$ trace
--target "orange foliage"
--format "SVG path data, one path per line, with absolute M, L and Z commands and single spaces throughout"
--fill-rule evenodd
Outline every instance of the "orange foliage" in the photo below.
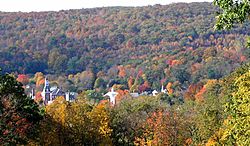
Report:
M 168 63 L 170 67 L 171 67 L 182 64 L 183 63 L 179 60 L 169 60 Z
M 36 93 L 35 98 L 36 96 L 35 101 L 38 102 L 40 101 L 43 100 L 41 93 L 41 91 L 40 91 Z
M 196 99 L 195 96 L 203 87 L 202 83 L 198 83 L 196 84 L 191 84 L 188 88 L 187 92 L 185 93 L 184 94 L 184 98 L 188 100 L 195 100 Z
M 109 103 L 109 100 L 102 100 L 98 103 L 101 105 L 105 105 Z
M 36 82 L 36 86 L 39 87 L 39 86 L 44 84 L 44 82 L 45 82 L 43 73 L 39 72 L 35 74 L 34 79 Z
M 203 101 L 203 95 L 206 91 L 206 87 L 204 86 L 203 86 L 200 91 L 199 90 L 195 96 L 195 100 L 198 101 Z
M 192 144 L 192 140 L 193 139 L 189 138 L 185 141 L 186 145 L 188 145 L 188 146 Z
M 181 132 L 184 128 L 185 129 L 183 124 L 181 124 L 181 120 L 179 118 L 177 113 L 160 111 L 156 111 L 158 112 L 153 112 L 149 118 L 146 121 L 143 126 L 144 131 L 142 137 L 137 137 L 135 141 L 135 145 L 150 145 L 148 146 L 155 145 L 177 145 L 181 143 L 182 143 L 182 146 L 184 143 L 191 142 L 186 140 L 187 139 L 177 134 Z M 177 138 L 181 141 L 178 142 L 172 140 Z
M 124 77 L 126 76 L 126 72 L 124 67 L 122 66 L 118 66 L 119 71 L 118 76 L 123 78 Z
M 43 78 L 44 79 L 37 80 L 36 85 L 38 88 L 40 85 L 44 85 L 45 83 L 45 79 Z
M 173 94 L 174 90 L 172 88 L 172 84 L 174 83 L 170 82 L 169 82 L 166 87 L 167 90 L 169 95 L 172 94 Z
M 23 85 L 27 85 L 29 82 L 29 77 L 28 76 L 23 74 L 19 74 L 17 80 L 17 81 L 22 83 Z
M 116 103 L 119 104 L 122 99 L 129 95 L 129 91 L 128 90 L 124 90 L 118 89 L 120 90 L 115 91 L 119 93 L 118 94 L 116 97 Z

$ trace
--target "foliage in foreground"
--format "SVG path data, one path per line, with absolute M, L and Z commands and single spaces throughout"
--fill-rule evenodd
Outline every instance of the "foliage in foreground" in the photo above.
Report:
M 84 100 L 79 100 L 73 103 L 69 103 L 65 101 L 63 97 L 62 98 L 58 98 L 52 104 L 46 107 L 46 112 L 44 120 L 41 122 L 40 127 L 39 145 L 69 145 L 67 146 L 74 145 L 111 145 L 111 137 L 110 137 L 112 130 L 110 127 L 110 121 L 109 114 L 105 108 L 105 105 L 101 104 L 93 107 Z
M 35 127 L 41 116 L 37 106 L 23 94 L 23 90 L 20 84 L 11 77 L 6 75 L 1 77 L 1 129 L 2 135 L 0 138 L 4 144 L 25 144 L 26 141 L 30 145 L 130 145 L 224 145 L 249 145 L 249 127 L 249 94 L 250 88 L 249 84 L 250 78 L 249 65 L 245 65 L 223 80 L 209 80 L 205 82 L 202 88 L 198 88 L 194 87 L 190 88 L 190 95 L 185 95 L 189 98 L 184 98 L 184 103 L 179 101 L 178 97 L 174 96 L 167 96 L 160 94 L 156 97 L 150 96 L 144 96 L 133 98 L 125 94 L 123 96 L 116 106 L 111 106 L 104 101 L 98 104 L 93 104 L 93 101 L 87 101 L 88 98 L 84 96 L 73 103 L 67 102 L 62 98 L 58 98 L 50 105 L 46 107 L 46 113 L 43 119 L 39 123 L 39 127 Z M 195 94 L 192 92 L 197 89 L 201 90 Z M 33 107 L 31 111 L 30 106 Z M 22 105 L 27 104 L 27 106 Z
M 26 96 L 22 87 L 21 83 L 17 82 L 13 76 L 7 75 L 0 75 L 0 143 L 4 145 L 10 145 L 25 144 L 30 139 L 36 139 L 36 128 L 37 124 L 42 118 L 42 114 L 37 105 L 33 100 Z

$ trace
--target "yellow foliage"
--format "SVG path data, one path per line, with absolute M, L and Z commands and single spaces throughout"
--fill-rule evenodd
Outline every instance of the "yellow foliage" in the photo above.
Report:
M 53 103 L 53 104 L 46 106 L 46 112 L 57 121 L 63 125 L 65 125 L 66 112 L 67 104 L 64 98 L 65 97 L 57 97 L 57 98 Z
M 92 111 L 89 114 L 89 116 L 91 120 L 92 124 L 94 124 L 93 126 L 98 128 L 98 132 L 99 136 L 102 140 L 102 144 L 106 145 L 111 143 L 111 138 L 110 138 L 112 130 L 109 125 L 110 121 L 109 116 L 103 104 L 99 104 L 98 106 L 94 107 Z
M 74 145 L 91 145 L 89 144 L 98 145 L 112 145 L 111 136 L 112 129 L 110 127 L 110 120 L 109 115 L 103 103 L 93 107 L 84 100 L 79 100 L 75 102 L 71 103 L 67 102 L 63 97 L 58 97 L 54 102 L 46 107 L 46 119 L 41 123 L 40 142 L 41 145 L 63 145 L 67 144 Z

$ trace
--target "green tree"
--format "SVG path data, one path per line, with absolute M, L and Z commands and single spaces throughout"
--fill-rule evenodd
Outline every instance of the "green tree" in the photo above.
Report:
M 113 144 L 116 145 L 134 145 L 134 142 L 136 137 L 140 137 L 143 131 L 142 125 L 151 113 L 152 112 L 157 111 L 155 110 L 166 108 L 166 105 L 161 103 L 159 97 L 145 96 L 141 96 L 137 98 L 132 99 L 134 98 L 123 99 L 120 104 L 110 109 L 111 123 L 111 128 L 113 129 L 112 134 Z
M 26 144 L 30 138 L 31 139 L 36 138 L 34 134 L 35 134 L 35 127 L 38 122 L 42 119 L 42 114 L 38 107 L 38 105 L 30 98 L 25 95 L 24 90 L 21 83 L 17 82 L 12 76 L 5 74 L 7 75 L 0 75 L 0 143 L 4 145 Z
M 249 108 L 250 104 L 250 90 L 249 86 L 250 82 L 250 71 L 245 71 L 247 72 L 236 78 L 234 85 L 234 91 L 231 97 L 230 102 L 227 103 L 226 110 L 229 111 L 229 118 L 227 122 L 225 122 L 226 127 L 223 134 L 222 139 L 223 142 L 230 145 L 249 145 L 250 143 L 249 136 L 250 138 L 250 112 Z M 247 0 L 241 0 L 237 1 L 233 0 L 214 0 L 214 4 L 220 7 L 222 11 L 217 17 L 217 22 L 215 26 L 216 29 L 228 29 L 233 28 L 234 24 L 241 23 L 249 19 L 250 9 L 250 2 Z M 249 48 L 250 42 L 248 38 L 248 42 L 247 44 Z
M 250 13 L 250 4 L 248 0 L 214 0 L 214 3 L 215 5 L 220 7 L 222 11 L 221 12 L 217 17 L 217 22 L 215 26 L 216 29 L 231 29 L 235 23 L 243 23 L 248 17 Z
M 95 88 L 105 88 L 106 86 L 106 81 L 105 83 L 104 79 L 100 78 L 98 78 L 95 80 L 94 87 Z
M 249 19 L 250 9 L 250 2 L 247 0 L 214 0 L 214 5 L 219 6 L 221 9 L 222 10 L 217 17 L 217 21 L 215 27 L 215 29 L 220 29 L 218 30 L 225 29 L 230 29 L 235 25 L 233 24 L 242 23 Z M 250 44 L 250 38 L 248 38 L 247 45 L 249 48 Z
M 219 131 L 219 130 L 222 125 L 225 118 L 225 114 L 226 114 L 223 110 L 223 104 L 225 104 L 225 98 L 221 98 L 219 94 L 221 89 L 221 85 L 218 83 L 213 84 L 215 85 L 207 86 L 207 91 L 203 94 L 204 98 L 203 102 L 197 103 L 195 107 L 195 112 L 196 112 L 194 120 L 197 128 L 197 134 L 198 135 L 193 135 L 192 139 L 194 144 L 199 145 L 199 144 L 203 145 L 207 142 L 209 138 L 213 136 L 214 137 L 216 136 L 216 132 Z

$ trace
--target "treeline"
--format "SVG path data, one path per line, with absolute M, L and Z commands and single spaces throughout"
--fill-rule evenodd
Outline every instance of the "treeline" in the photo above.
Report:
M 211 3 L 180 3 L 163 6 L 161 5 L 142 7 L 117 7 L 73 10 L 53 12 L 10 13 L 0 12 L 0 66 L 4 72 L 15 72 L 19 74 L 34 74 L 37 72 L 41 72 L 45 74 L 58 74 L 64 77 L 70 83 L 69 78 L 71 74 L 79 76 L 88 74 L 91 74 L 91 84 L 83 88 L 93 89 L 96 81 L 105 81 L 106 85 L 112 79 L 130 90 L 128 80 L 133 81 L 133 86 L 132 90 L 137 91 L 148 86 L 153 89 L 159 88 L 162 83 L 165 87 L 168 82 L 173 82 L 177 81 L 184 84 L 196 83 L 203 79 L 218 79 L 230 73 L 243 62 L 249 60 L 249 50 L 245 48 L 244 40 L 249 33 L 249 25 L 247 24 L 240 28 L 237 27 L 230 31 L 214 31 L 213 27 L 215 14 L 217 10 Z

